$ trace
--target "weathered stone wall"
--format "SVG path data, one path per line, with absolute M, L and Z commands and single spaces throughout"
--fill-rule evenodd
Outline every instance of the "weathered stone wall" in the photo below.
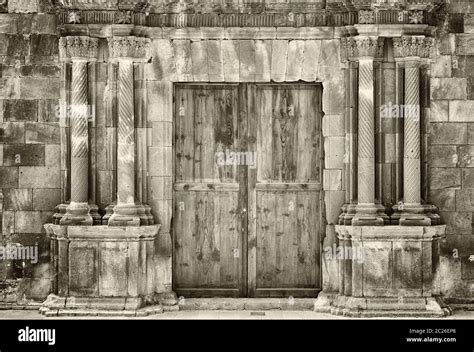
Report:
M 428 160 L 430 171 L 429 192 L 431 202 L 439 207 L 442 221 L 447 225 L 447 238 L 442 244 L 441 272 L 440 270 L 441 293 L 449 297 L 468 298 L 474 295 L 474 261 L 469 261 L 469 256 L 474 254 L 473 214 L 474 210 L 474 7 L 472 2 L 462 1 L 452 1 L 447 8 L 449 12 L 443 25 L 438 30 L 437 51 L 431 66 L 430 147 Z
M 1 2 L 0 9 L 0 183 L 0 190 L 3 195 L 3 206 L 0 210 L 2 235 L 0 241 L 2 246 L 18 244 L 25 246 L 38 246 L 39 263 L 34 264 L 29 261 L 0 261 L 0 303 L 3 299 L 10 301 L 25 298 L 42 298 L 48 294 L 50 282 L 49 273 L 49 244 L 42 225 L 49 221 L 55 207 L 60 201 L 60 141 L 57 109 L 59 100 L 60 74 L 61 70 L 58 61 L 58 45 L 55 14 L 43 13 L 48 11 L 48 1 L 26 1 L 10 0 Z

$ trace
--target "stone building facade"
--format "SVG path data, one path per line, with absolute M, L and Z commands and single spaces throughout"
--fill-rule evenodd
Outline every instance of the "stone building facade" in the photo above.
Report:
M 386 313 L 445 315 L 456 307 L 472 304 L 474 289 L 474 79 L 474 3 L 468 1 L 376 0 L 246 1 L 0 0 L 0 205 L 3 248 L 38 249 L 38 260 L 11 258 L 0 262 L 0 303 L 7 305 L 42 303 L 46 315 L 83 307 L 148 314 L 176 308 L 176 295 L 188 297 L 315 297 L 317 310 L 350 315 L 382 315 Z M 363 261 L 328 256 L 332 248 L 364 253 Z M 215 159 L 229 151 L 246 158 L 244 163 L 217 164 Z

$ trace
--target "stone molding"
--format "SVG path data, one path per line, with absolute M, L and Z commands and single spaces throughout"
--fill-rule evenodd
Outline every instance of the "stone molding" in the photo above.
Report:
M 74 60 L 79 60 L 92 61 L 96 60 L 98 55 L 98 51 L 99 39 L 87 36 L 68 36 L 59 38 L 59 53 L 61 60 L 65 61 Z
M 431 53 L 432 48 L 434 44 L 434 39 L 422 36 L 404 36 L 400 38 L 393 38 L 394 50 L 394 55 L 397 59 L 410 57 L 429 58 Z
M 130 36 L 117 37 L 115 36 L 111 38 L 108 38 L 108 42 L 110 59 L 115 60 L 120 60 L 147 61 L 151 58 L 150 51 L 150 39 L 146 38 Z

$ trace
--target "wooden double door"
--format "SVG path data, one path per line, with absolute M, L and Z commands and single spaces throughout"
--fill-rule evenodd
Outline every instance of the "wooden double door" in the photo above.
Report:
M 245 297 L 315 297 L 321 288 L 321 235 L 324 228 L 321 222 L 322 172 L 321 102 L 322 86 L 315 84 L 180 84 L 175 86 L 174 109 L 174 183 L 172 234 L 173 240 L 173 287 L 177 294 L 186 297 L 213 297 L 222 296 Z

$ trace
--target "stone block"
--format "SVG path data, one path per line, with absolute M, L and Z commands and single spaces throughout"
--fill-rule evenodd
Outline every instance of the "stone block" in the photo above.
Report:
M 431 168 L 430 189 L 435 190 L 450 188 L 461 188 L 461 169 L 455 168 Z
M 60 95 L 60 89 L 59 78 L 46 78 L 26 77 L 20 79 L 20 97 L 23 99 L 58 99 Z
M 325 169 L 343 169 L 344 165 L 345 143 L 345 137 L 329 137 L 324 139 L 325 164 Z
M 470 167 L 474 167 L 474 146 L 471 146 L 468 145 L 464 146 L 459 146 L 458 149 L 458 167 L 465 167 L 469 168 Z
M 441 189 L 437 190 L 431 190 L 429 198 L 429 203 L 434 205 L 438 207 L 440 211 L 455 211 L 456 209 L 455 205 L 457 201 L 456 193 L 459 190 L 451 189 Z
M 447 55 L 441 55 L 436 57 L 435 58 L 431 65 L 431 77 L 451 77 L 452 69 L 451 71 L 452 64 L 451 60 L 451 56 Z
M 37 14 L 33 16 L 31 32 L 39 34 L 52 34 L 57 35 L 57 16 L 54 14 Z
M 57 35 L 33 34 L 31 34 L 30 39 L 30 56 L 54 56 L 59 54 L 58 47 L 58 40 Z
M 430 121 L 433 122 L 439 122 L 448 121 L 448 119 L 449 113 L 448 115 L 449 107 L 449 101 L 447 100 L 434 100 L 430 102 Z
M 0 172 L 1 188 L 5 189 L 8 188 L 18 188 L 18 183 L 19 185 L 18 177 L 19 173 L 17 167 L 7 167 L 3 166 L 1 167 L 0 168 Z
M 5 166 L 45 166 L 45 150 L 44 146 L 40 145 L 4 145 L 4 159 L 3 161 Z
M 324 190 L 331 191 L 338 191 L 342 190 L 342 170 L 334 169 L 327 169 L 323 171 L 323 180 Z
M 37 77 L 59 77 L 61 70 L 59 66 L 55 65 L 24 65 L 20 67 L 20 75 L 24 77 L 30 76 Z
M 20 188 L 60 188 L 60 174 L 59 165 L 56 167 L 19 167 L 19 184 Z
M 23 35 L 18 35 L 7 35 L 8 43 L 8 48 L 7 53 L 8 59 L 12 62 L 23 59 L 24 61 L 25 56 L 29 56 L 29 41 L 27 36 Z
M 431 144 L 467 144 L 467 124 L 463 123 L 432 123 L 431 126 Z
M 453 145 L 431 145 L 430 161 L 430 165 L 434 167 L 456 167 L 458 159 L 457 148 Z
M 474 123 L 469 123 L 468 126 L 468 139 L 467 143 L 470 144 L 474 144 Z
M 4 100 L 4 121 L 37 121 L 37 115 L 38 105 L 36 100 Z
M 436 100 L 437 99 L 467 99 L 467 78 L 431 78 L 431 98 Z
M 329 225 L 338 223 L 338 218 L 341 213 L 341 208 L 345 201 L 345 191 L 328 191 L 324 193 L 325 204 L 326 212 L 326 220 Z
M 324 138 L 325 137 L 340 137 L 345 136 L 344 123 L 344 115 L 340 114 L 342 115 L 324 115 L 323 120 L 323 127 L 322 129 Z
M 467 169 L 462 169 L 462 184 L 463 188 L 474 188 L 474 169 L 470 168 L 465 168 Z
M 474 34 L 456 34 L 456 54 L 459 55 L 474 55 Z
M 459 100 L 454 100 L 449 102 L 449 121 L 458 122 L 473 122 L 474 100 L 461 101 Z
M 31 13 L 38 12 L 38 0 L 8 0 L 8 12 L 11 13 Z
M 38 121 L 41 122 L 58 122 L 59 120 L 59 101 L 57 100 L 39 100 L 38 103 Z
M 5 189 L 3 192 L 4 199 L 3 204 L 5 210 L 32 210 L 32 189 Z
M 24 123 L 14 122 L 4 122 L 0 124 L 0 143 L 24 143 L 25 139 Z
M 472 233 L 472 213 L 464 212 L 440 212 L 441 217 L 441 221 L 446 224 L 446 233 L 449 234 L 468 234 L 468 235 Z
M 61 149 L 60 145 L 45 145 L 45 166 L 59 167 L 60 163 L 61 154 Z
M 61 201 L 61 189 L 33 189 L 32 200 L 32 209 L 38 211 L 54 211 L 54 209 Z
M 0 33 L 13 34 L 17 33 L 17 20 L 16 16 L 12 16 L 11 14 L 6 14 L 0 13 Z M 5 5 L 3 6 L 6 6 L 6 2 Z M 0 7 L 1 9 L 1 4 Z M 1 34 L 0 37 L 1 39 Z
M 30 123 L 26 123 L 25 129 L 26 139 L 26 143 L 30 143 L 51 144 L 60 144 L 60 136 L 59 125 L 55 123 L 32 123 L 28 122 Z
M 462 279 L 467 280 L 473 280 L 474 278 L 474 261 L 470 260 L 470 254 L 469 256 L 463 257 L 462 260 L 461 264 L 462 272 Z
M 52 212 L 28 211 L 17 211 L 15 214 L 15 233 L 43 233 L 44 231 L 43 225 L 51 220 Z
M 463 189 L 461 190 L 456 190 L 455 205 L 455 210 L 461 212 L 474 212 L 474 189 Z

